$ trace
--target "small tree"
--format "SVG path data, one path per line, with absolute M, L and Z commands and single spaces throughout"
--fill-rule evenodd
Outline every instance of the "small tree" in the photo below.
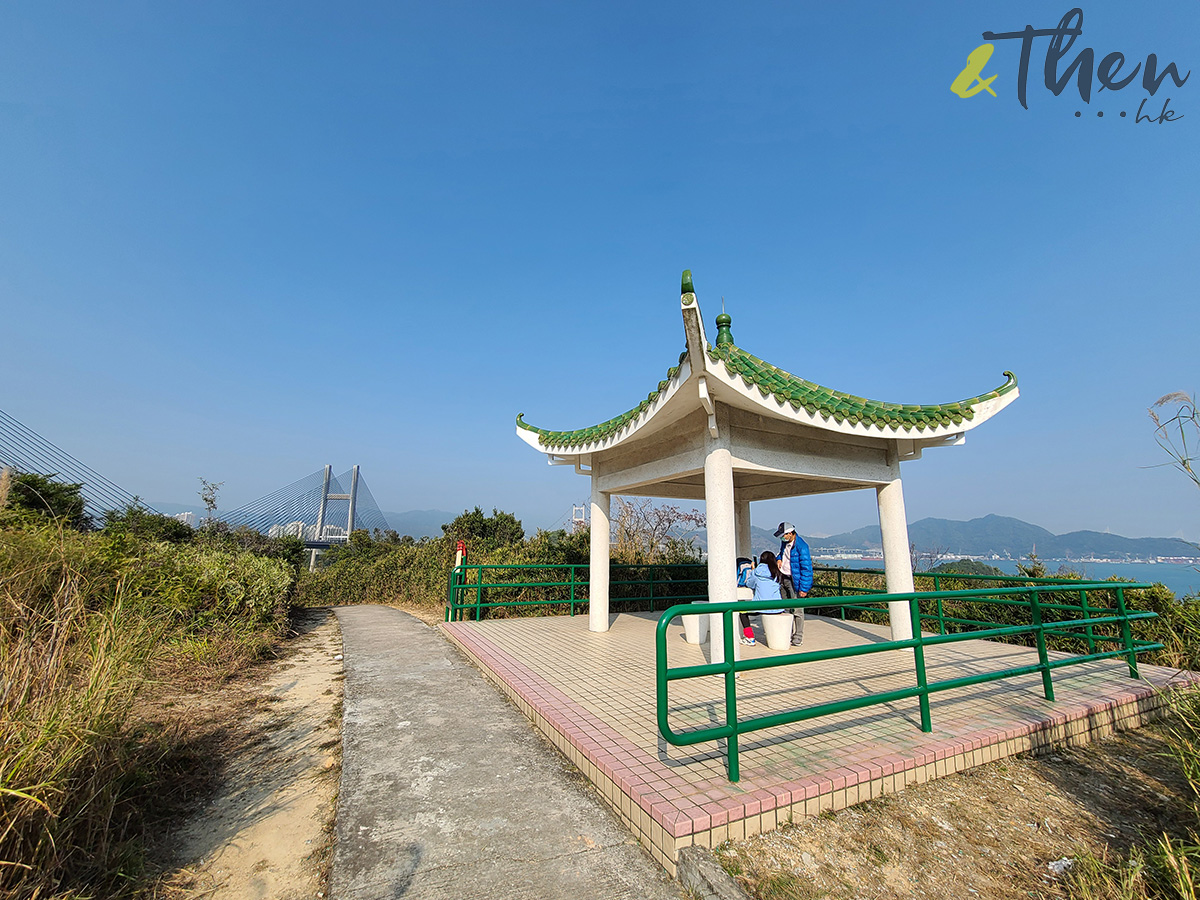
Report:
M 54 481 L 58 474 L 43 475 L 35 473 L 14 471 L 10 473 L 10 479 L 7 503 L 8 507 L 60 520 L 65 526 L 78 530 L 89 530 L 92 522 L 85 512 L 85 501 L 81 492 L 83 484 Z
M 613 526 L 612 559 L 633 564 L 651 564 L 688 561 L 699 557 L 690 535 L 706 525 L 705 515 L 697 510 L 685 511 L 679 507 L 667 504 L 656 504 L 650 499 L 616 497 L 617 513 Z
M 154 512 L 130 503 L 124 510 L 109 510 L 104 513 L 102 529 L 108 534 L 127 534 L 141 539 L 178 544 L 191 542 L 195 536 L 193 528 L 180 520 Z
M 950 555 L 949 548 L 943 545 L 936 546 L 920 550 L 917 549 L 915 543 L 910 542 L 910 561 L 913 572 L 925 572 L 931 570 Z
M 217 508 L 218 494 L 224 482 L 211 482 L 200 476 L 202 487 L 198 493 L 206 509 L 205 525 L 211 525 L 215 520 L 215 515 Z
M 525 540 L 525 534 L 522 524 L 513 514 L 495 509 L 490 517 L 485 515 L 477 505 L 473 511 L 465 511 L 451 522 L 441 526 L 445 536 L 452 541 L 464 540 L 473 553 L 486 552 L 519 544 Z

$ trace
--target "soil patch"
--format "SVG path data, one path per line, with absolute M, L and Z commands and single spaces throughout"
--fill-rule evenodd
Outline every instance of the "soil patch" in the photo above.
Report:
M 341 639 L 335 616 L 327 609 L 298 610 L 291 623 L 292 633 L 279 649 L 279 658 L 223 685 L 202 691 L 154 696 L 153 702 L 161 716 L 175 720 L 188 736 L 181 744 L 179 766 L 187 770 L 176 805 L 177 814 L 162 826 L 150 852 L 163 873 L 153 893 L 162 900 L 260 898 L 287 900 L 325 896 L 331 850 L 337 781 L 340 770 L 342 679 Z
M 784 900 L 788 898 L 923 898 L 943 900 L 967 898 L 1066 897 L 1065 885 L 1048 864 L 1086 854 L 1122 852 L 1143 839 L 1180 831 L 1178 823 L 1190 821 L 1188 784 L 1157 730 L 1147 727 L 1081 748 L 1057 750 L 1048 756 L 1013 758 L 928 783 L 835 813 L 795 823 L 781 831 L 723 845 L 717 852 L 722 863 L 757 900 Z

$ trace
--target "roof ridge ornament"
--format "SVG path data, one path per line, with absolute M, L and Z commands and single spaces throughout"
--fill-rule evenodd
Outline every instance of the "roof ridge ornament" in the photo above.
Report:
M 734 344 L 731 328 L 732 319 L 727 313 L 723 312 L 716 317 L 716 323 L 718 327 L 718 332 L 715 341 L 716 345 L 729 344 Z
M 692 373 L 701 374 L 705 371 L 707 363 L 705 356 L 707 341 L 701 313 L 693 282 L 691 270 L 684 270 L 681 279 L 681 311 L 683 320 L 687 353 L 690 359 Z

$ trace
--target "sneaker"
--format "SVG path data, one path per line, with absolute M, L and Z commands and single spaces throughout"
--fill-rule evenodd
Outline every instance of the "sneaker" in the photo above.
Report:
M 791 641 L 791 646 L 795 647 L 799 647 L 803 645 L 803 639 L 802 637 L 798 639 L 794 635 Z
M 742 645 L 753 646 L 758 642 L 753 638 L 748 638 L 743 636 L 740 640 Z

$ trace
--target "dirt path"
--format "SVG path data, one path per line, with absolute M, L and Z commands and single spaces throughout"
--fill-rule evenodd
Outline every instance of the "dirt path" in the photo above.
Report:
M 193 713 L 210 721 L 204 746 L 224 760 L 215 761 L 216 788 L 196 810 L 160 841 L 160 852 L 168 861 L 157 895 L 172 900 L 203 897 L 207 900 L 293 900 L 324 897 L 329 865 L 340 754 L 342 683 L 341 639 L 335 618 L 328 610 L 302 610 L 292 624 L 298 634 L 284 644 L 284 657 L 268 667 L 266 677 L 224 687 L 216 698 L 199 696 L 179 702 L 193 706 Z

